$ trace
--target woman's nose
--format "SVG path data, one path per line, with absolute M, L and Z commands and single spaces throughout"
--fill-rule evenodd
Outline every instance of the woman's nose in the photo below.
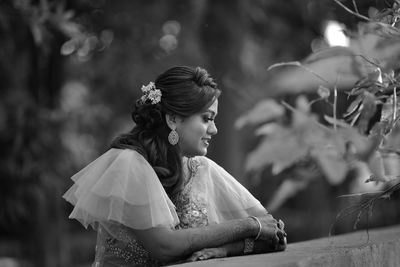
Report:
M 217 134 L 218 131 L 214 121 L 212 121 L 212 122 L 208 128 L 208 134 L 213 135 Z

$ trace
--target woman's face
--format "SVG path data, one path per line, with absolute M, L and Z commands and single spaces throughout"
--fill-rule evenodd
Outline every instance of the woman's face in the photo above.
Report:
M 190 157 L 199 155 L 203 156 L 207 154 L 207 149 L 210 143 L 212 136 L 217 133 L 217 129 L 214 120 L 218 112 L 218 100 L 215 100 L 211 106 L 205 111 L 201 113 L 192 115 L 192 116 L 183 119 L 179 118 L 177 119 L 176 130 L 179 135 L 179 143 L 178 143 L 183 154 L 183 156 Z

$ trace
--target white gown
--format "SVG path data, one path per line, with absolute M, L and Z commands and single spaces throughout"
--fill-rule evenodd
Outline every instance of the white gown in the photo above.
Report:
M 80 221 L 85 228 L 89 226 L 98 231 L 95 266 L 155 266 L 163 264 L 151 258 L 149 254 L 137 240 L 131 229 L 141 230 L 156 227 L 167 227 L 173 229 L 200 227 L 233 219 L 243 218 L 262 212 L 266 212 L 263 206 L 246 189 L 221 167 L 208 158 L 200 156 L 184 160 L 184 166 L 190 166 L 186 169 L 188 173 L 184 189 L 176 198 L 171 200 L 166 193 L 153 169 L 141 154 L 131 149 L 111 149 L 105 153 L 72 177 L 74 185 L 62 196 L 75 207 L 69 217 Z

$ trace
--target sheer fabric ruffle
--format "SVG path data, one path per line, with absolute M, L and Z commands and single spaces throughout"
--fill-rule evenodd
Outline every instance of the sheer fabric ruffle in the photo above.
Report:
M 133 150 L 127 149 L 122 150 L 118 149 L 110 149 L 71 178 L 76 183 L 62 196 L 75 207 L 69 217 L 79 221 L 87 228 L 90 224 L 95 230 L 98 222 L 102 224 L 111 232 L 115 232 L 110 229 L 117 224 L 121 224 L 133 229 L 141 230 L 156 227 L 164 227 L 173 228 L 179 222 L 174 205 L 168 197 L 157 176 L 153 169 L 141 154 Z
M 220 223 L 229 220 L 243 218 L 253 215 L 256 216 L 265 215 L 267 212 L 260 202 L 242 185 L 224 169 L 213 161 L 205 157 L 197 157 L 201 163 L 197 174 L 193 179 L 193 195 L 203 199 L 207 205 L 209 223 Z

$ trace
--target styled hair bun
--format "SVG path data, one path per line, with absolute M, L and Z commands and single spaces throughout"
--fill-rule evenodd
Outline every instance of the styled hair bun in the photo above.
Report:
M 217 85 L 213 80 L 205 69 L 198 67 L 196 67 L 194 74 L 193 81 L 199 86 L 210 86 L 216 89 Z

